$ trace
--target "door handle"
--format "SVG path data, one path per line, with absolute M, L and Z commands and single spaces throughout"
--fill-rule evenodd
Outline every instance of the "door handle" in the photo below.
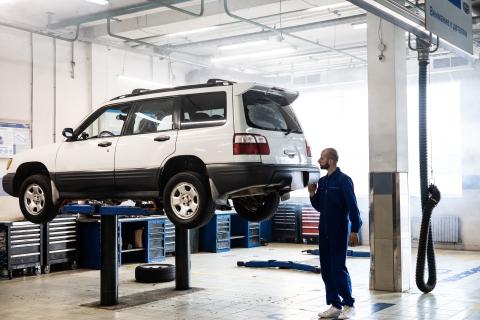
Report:
M 291 158 L 295 157 L 296 153 L 294 151 L 284 150 L 284 154 L 288 156 L 290 158 Z
M 166 141 L 170 139 L 170 136 L 158 136 L 154 138 L 154 141 L 161 142 Z
M 112 142 L 108 141 L 106 141 L 98 143 L 98 146 L 101 147 L 107 147 L 112 145 Z

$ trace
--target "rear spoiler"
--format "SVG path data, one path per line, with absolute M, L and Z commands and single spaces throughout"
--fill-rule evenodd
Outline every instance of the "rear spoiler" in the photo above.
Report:
M 270 98 L 275 101 L 281 102 L 286 102 L 286 104 L 291 104 L 297 99 L 299 95 L 299 91 L 293 91 L 282 88 L 277 87 L 273 87 L 257 84 L 253 82 L 249 83 L 244 83 L 234 84 L 234 95 L 241 95 L 249 90 L 253 90 L 263 92 Z

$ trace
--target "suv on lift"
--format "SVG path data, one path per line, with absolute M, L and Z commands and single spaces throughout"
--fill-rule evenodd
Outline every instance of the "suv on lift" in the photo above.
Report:
M 319 169 L 312 164 L 310 148 L 290 105 L 297 97 L 299 93 L 253 83 L 236 83 L 212 78 L 205 84 L 154 90 L 136 89 L 132 93 L 112 99 L 88 116 L 76 129 L 68 128 L 63 130 L 64 141 L 30 150 L 19 154 L 8 162 L 7 174 L 3 177 L 3 188 L 9 194 L 19 198 L 19 204 L 26 219 L 36 223 L 48 221 L 55 217 L 61 205 L 68 201 L 85 199 L 96 200 L 152 200 L 159 209 L 163 208 L 172 223 L 188 228 L 198 227 L 207 223 L 214 213 L 217 204 L 228 208 L 230 198 L 238 214 L 254 222 L 271 217 L 276 211 L 281 196 L 319 180 Z

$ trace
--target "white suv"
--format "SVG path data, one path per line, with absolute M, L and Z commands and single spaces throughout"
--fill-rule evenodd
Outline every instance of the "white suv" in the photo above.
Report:
M 319 179 L 319 169 L 312 164 L 309 146 L 290 105 L 298 96 L 297 92 L 250 83 L 236 83 L 212 78 L 205 84 L 154 90 L 135 89 L 132 93 L 112 99 L 90 114 L 75 130 L 67 128 L 62 131 L 66 141 L 33 149 L 16 155 L 8 164 L 7 173 L 3 178 L 3 188 L 8 194 L 17 197 L 23 214 L 27 220 L 37 223 L 48 221 L 55 217 L 61 205 L 72 200 L 152 200 L 159 209 L 163 208 L 171 222 L 186 228 L 194 228 L 207 223 L 214 213 L 217 204 L 228 208 L 230 198 L 238 214 L 252 221 L 259 221 L 270 217 L 275 213 L 281 196 L 287 196 L 290 191 L 302 188 Z

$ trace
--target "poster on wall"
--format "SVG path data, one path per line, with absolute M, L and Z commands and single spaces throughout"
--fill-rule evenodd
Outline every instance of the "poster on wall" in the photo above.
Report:
M 30 138 L 30 125 L 24 123 L 0 122 L 0 158 L 9 158 L 16 154 L 25 150 L 30 149 L 31 145 Z

